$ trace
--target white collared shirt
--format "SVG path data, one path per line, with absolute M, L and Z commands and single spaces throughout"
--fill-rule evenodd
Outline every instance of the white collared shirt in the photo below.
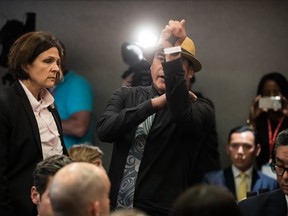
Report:
M 37 121 L 41 142 L 42 149 L 43 159 L 56 154 L 63 154 L 63 149 L 60 138 L 56 123 L 51 112 L 47 108 L 54 103 L 54 99 L 47 89 L 43 89 L 40 94 L 42 99 L 38 102 L 35 98 L 25 85 L 19 79 L 19 81 L 23 88 L 29 100 Z
M 248 192 L 252 191 L 251 190 L 252 180 L 252 175 L 253 167 L 251 167 L 243 173 L 247 174 L 246 175 L 247 191 Z M 237 188 L 239 184 L 241 179 L 240 176 L 241 171 L 233 165 L 232 166 L 232 170 L 235 182 L 235 188 Z

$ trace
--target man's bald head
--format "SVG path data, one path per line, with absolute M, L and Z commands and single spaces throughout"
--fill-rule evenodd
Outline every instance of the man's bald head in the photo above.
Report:
M 68 216 L 92 215 L 98 213 L 103 216 L 109 214 L 109 198 L 108 198 L 110 187 L 110 182 L 106 173 L 104 169 L 89 163 L 81 162 L 76 162 L 66 166 L 58 171 L 55 176 L 52 182 L 50 192 L 50 197 L 53 210 L 56 216 Z

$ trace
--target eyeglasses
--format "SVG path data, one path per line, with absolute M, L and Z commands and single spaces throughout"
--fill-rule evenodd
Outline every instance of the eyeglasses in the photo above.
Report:
M 288 168 L 281 166 L 276 165 L 273 163 L 270 164 L 270 165 L 272 172 L 278 174 L 276 175 L 282 176 L 286 170 L 287 172 L 288 170 Z

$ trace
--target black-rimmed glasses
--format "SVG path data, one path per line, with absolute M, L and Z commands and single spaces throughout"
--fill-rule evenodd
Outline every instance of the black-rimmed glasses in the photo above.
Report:
M 272 172 L 280 176 L 282 176 L 286 170 L 287 172 L 288 170 L 288 168 L 281 166 L 279 166 L 273 163 L 270 164 L 270 165 Z

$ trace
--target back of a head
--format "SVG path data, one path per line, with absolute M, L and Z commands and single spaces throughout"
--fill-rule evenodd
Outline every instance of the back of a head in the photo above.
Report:
M 69 156 L 76 162 L 86 162 L 91 163 L 97 165 L 103 165 L 101 164 L 103 163 L 99 164 L 99 162 L 102 162 L 103 152 L 102 151 L 99 147 L 86 144 L 76 144 L 78 145 L 73 145 L 72 147 L 68 149 Z
M 110 214 L 110 216 L 148 216 L 147 214 L 140 210 L 135 208 L 131 209 L 121 209 L 117 210 Z
M 227 216 L 240 216 L 242 215 L 238 206 L 232 194 L 226 189 L 222 187 L 211 185 L 197 185 L 190 188 L 182 194 L 180 196 L 175 202 L 171 212 L 170 216 L 188 216 L 186 215 L 195 216 L 212 216 L 216 215 Z
M 50 197 L 51 203 L 55 216 L 80 216 L 87 215 L 95 201 L 100 200 L 106 187 L 105 182 L 107 177 L 104 169 L 89 163 L 81 162 L 75 162 L 66 166 L 57 172 L 52 182 L 50 190 Z

